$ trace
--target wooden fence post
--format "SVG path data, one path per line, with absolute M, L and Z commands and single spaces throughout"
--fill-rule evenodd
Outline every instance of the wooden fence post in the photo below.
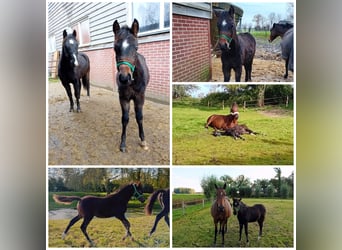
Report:
M 185 214 L 185 204 L 183 199 L 182 203 L 182 207 L 183 215 Z
M 289 96 L 287 96 L 286 99 L 286 105 L 284 106 L 288 107 L 289 100 Z

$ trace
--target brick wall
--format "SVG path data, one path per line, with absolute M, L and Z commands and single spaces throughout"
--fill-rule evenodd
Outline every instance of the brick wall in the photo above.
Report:
M 158 42 L 154 42 L 139 44 L 139 51 L 145 58 L 150 71 L 150 81 L 146 91 L 146 97 L 169 103 L 170 85 L 170 41 L 160 41 Z M 104 49 L 85 51 L 89 57 L 91 62 L 90 77 L 90 83 L 98 86 L 117 90 L 115 79 L 116 79 L 116 67 L 115 54 L 113 48 L 108 49 Z
M 211 20 L 174 14 L 173 13 L 172 26 L 172 82 L 199 82 L 211 80 L 211 68 L 210 45 L 210 21 Z

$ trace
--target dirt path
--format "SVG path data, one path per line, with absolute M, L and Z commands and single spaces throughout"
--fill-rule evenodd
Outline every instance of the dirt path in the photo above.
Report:
M 285 61 L 281 58 L 280 39 L 273 41 L 273 43 L 268 43 L 267 41 L 259 40 L 257 38 L 257 42 L 256 53 L 253 61 L 252 72 L 252 82 L 293 82 L 293 72 L 289 71 L 289 75 L 287 79 L 284 79 L 283 76 L 285 73 Z M 223 76 L 221 62 L 221 58 L 213 57 L 212 60 L 212 68 L 213 68 L 211 81 L 216 82 L 223 82 Z M 235 75 L 232 69 L 231 76 L 231 82 L 235 82 Z M 241 81 L 244 82 L 245 73 L 243 68 L 243 71 Z
M 140 140 L 138 136 L 138 130 L 134 113 L 133 103 L 131 102 L 130 121 L 127 127 L 127 153 L 121 153 L 119 148 L 121 133 L 121 110 L 119 102 L 118 94 L 108 90 L 91 86 L 90 100 L 88 102 L 84 90 L 81 91 L 81 113 L 69 112 L 69 103 L 64 87 L 58 82 L 53 83 L 49 83 L 48 116 L 48 161 L 49 165 L 169 165 L 170 158 L 169 157 L 170 139 L 169 114 L 170 110 L 169 105 L 161 104 L 146 100 L 144 107 L 144 127 L 146 140 L 148 144 L 149 150 L 144 150 L 139 146 Z

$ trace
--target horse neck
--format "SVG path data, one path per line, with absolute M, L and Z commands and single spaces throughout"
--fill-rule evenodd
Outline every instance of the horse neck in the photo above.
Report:
M 124 187 L 116 193 L 113 194 L 109 196 L 109 199 L 119 199 L 125 202 L 126 203 L 128 203 L 131 198 L 133 194 L 133 188 L 131 184 Z

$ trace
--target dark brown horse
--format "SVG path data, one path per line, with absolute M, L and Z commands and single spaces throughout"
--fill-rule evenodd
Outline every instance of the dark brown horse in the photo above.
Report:
M 239 114 L 238 110 L 238 106 L 236 102 L 235 101 L 232 105 L 230 111 L 232 112 L 228 115 L 219 115 L 215 114 L 208 117 L 205 127 L 205 128 L 212 127 L 214 130 L 214 136 L 219 135 L 219 131 L 224 131 L 237 125 L 238 123 Z
M 238 138 L 245 140 L 241 135 L 246 134 L 248 134 L 255 135 L 259 133 L 253 131 L 246 126 L 246 125 L 243 124 L 239 125 L 239 124 L 235 126 L 226 130 L 222 133 L 221 132 L 220 135 L 224 135 L 231 136 L 236 140 Z M 216 134 L 216 136 L 219 135 L 219 134 Z
M 126 129 L 129 119 L 130 101 L 133 100 L 136 120 L 139 130 L 139 136 L 141 141 L 141 145 L 144 149 L 148 149 L 143 128 L 143 108 L 145 97 L 145 91 L 150 78 L 149 71 L 144 56 L 143 56 L 137 52 L 138 48 L 138 38 L 139 24 L 135 18 L 130 29 L 126 26 L 120 27 L 119 23 L 116 19 L 113 24 L 113 31 L 115 36 L 114 45 L 114 49 L 115 53 L 117 70 L 116 80 L 118 87 L 119 97 L 122 113 L 122 130 L 120 148 L 122 152 L 126 152 Z
M 293 24 L 287 23 L 283 24 L 279 23 L 274 23 L 270 31 L 269 43 L 270 42 L 274 41 L 273 40 L 279 36 L 281 37 L 281 44 L 280 42 L 282 53 L 282 57 L 285 61 L 285 71 L 284 78 L 286 79 L 288 76 L 288 70 L 292 71 L 293 73 L 294 69 L 294 55 L 293 28 Z
M 70 103 L 70 107 L 69 112 L 74 111 L 74 103 L 71 90 L 70 83 L 73 84 L 77 107 L 77 112 L 81 111 L 79 99 L 80 99 L 81 85 L 81 79 L 83 86 L 87 91 L 87 96 L 90 97 L 90 85 L 89 81 L 90 63 L 88 56 L 82 52 L 78 52 L 78 42 L 76 38 L 77 34 L 75 30 L 71 34 L 67 34 L 67 30 L 63 30 L 63 34 L 62 51 L 61 56 L 58 67 L 58 75 L 67 93 Z
M 228 230 L 227 224 L 228 220 L 228 219 L 232 214 L 232 209 L 228 198 L 226 195 L 225 187 L 226 189 L 226 182 L 222 188 L 218 188 L 216 184 L 215 183 L 216 193 L 216 198 L 214 202 L 211 207 L 211 215 L 212 215 L 215 227 L 214 245 L 216 245 L 217 233 L 221 233 L 222 237 L 222 246 L 224 246 L 224 235 Z M 219 230 L 218 227 L 218 223 L 219 225 Z
M 92 247 L 95 243 L 90 239 L 86 231 L 88 225 L 95 216 L 99 218 L 107 218 L 115 216 L 116 218 L 120 220 L 126 229 L 126 235 L 122 238 L 124 239 L 129 236 L 133 239 L 132 235 L 130 231 L 130 224 L 125 215 L 127 209 L 127 205 L 132 196 L 133 196 L 143 203 L 145 200 L 142 190 L 142 186 L 140 182 L 127 185 L 122 188 L 117 192 L 104 197 L 87 196 L 83 197 L 73 196 L 66 196 L 54 195 L 53 198 L 56 202 L 60 203 L 69 204 L 75 200 L 79 201 L 77 205 L 78 215 L 73 218 L 69 223 L 62 235 L 63 240 L 67 234 L 69 229 L 78 221 L 83 218 L 83 221 L 81 225 L 81 229 L 86 238 Z
M 241 78 L 242 70 L 243 65 L 245 69 L 245 81 L 251 81 L 252 65 L 256 47 L 256 42 L 253 36 L 249 33 L 242 33 L 237 35 L 236 30 L 236 26 L 234 17 L 235 11 L 233 6 L 230 6 L 229 11 L 215 11 L 216 16 L 218 17 L 217 24 L 219 35 L 219 44 L 222 52 L 221 57 L 222 65 L 222 69 L 224 76 L 224 82 L 230 82 L 230 77 L 231 69 L 235 70 L 235 78 L 236 82 L 240 82 Z
M 150 237 L 155 231 L 158 223 L 161 218 L 164 217 L 165 221 L 169 227 L 169 216 L 168 216 L 170 209 L 170 190 L 168 189 L 160 189 L 156 191 L 149 197 L 149 198 L 147 203 L 145 207 L 145 212 L 147 215 L 151 215 L 154 202 L 158 199 L 160 205 L 162 209 L 157 215 L 153 226 L 149 234 Z
M 248 223 L 251 222 L 258 222 L 259 226 L 259 233 L 258 240 L 261 238 L 262 234 L 263 225 L 265 218 L 266 212 L 266 208 L 261 204 L 257 204 L 251 207 L 247 206 L 241 201 L 242 200 L 237 198 L 233 198 L 233 205 L 234 215 L 238 215 L 237 216 L 239 223 L 239 241 L 241 241 L 241 238 L 243 226 L 245 227 L 245 232 L 247 245 L 249 244 L 248 231 Z

